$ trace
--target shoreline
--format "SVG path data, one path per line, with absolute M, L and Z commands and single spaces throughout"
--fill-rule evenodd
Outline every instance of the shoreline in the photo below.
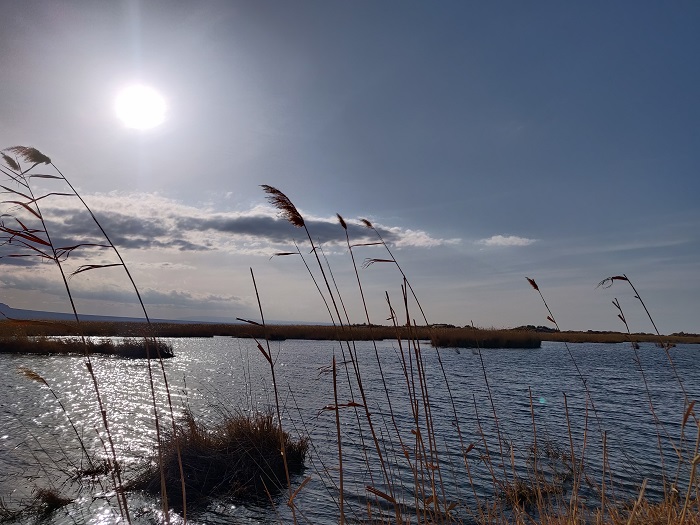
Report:
M 440 347 L 475 348 L 538 348 L 543 341 L 575 343 L 652 343 L 671 346 L 678 344 L 700 344 L 700 334 L 691 334 L 658 335 L 645 333 L 626 334 L 621 332 L 573 331 L 558 331 L 533 327 L 523 327 L 512 329 L 483 329 L 468 327 L 461 328 L 442 325 L 399 327 L 379 325 L 354 325 L 339 327 L 324 325 L 294 325 L 220 324 L 141 323 L 131 322 L 82 322 L 79 328 L 74 322 L 56 321 L 15 322 L 4 321 L 0 323 L 0 338 L 55 336 L 77 336 L 82 332 L 85 336 L 104 337 L 203 337 L 226 336 L 276 341 L 290 339 L 313 340 L 345 340 L 364 341 L 403 338 L 408 339 L 430 340 L 433 346 Z

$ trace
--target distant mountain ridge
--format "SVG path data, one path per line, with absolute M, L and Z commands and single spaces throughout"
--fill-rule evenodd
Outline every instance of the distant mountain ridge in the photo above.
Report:
M 15 309 L 4 303 L 0 303 L 0 320 L 7 318 L 22 320 L 40 320 L 63 321 L 75 321 L 74 314 L 20 309 Z M 111 316 L 93 315 L 78 313 L 80 321 L 117 322 L 146 322 L 145 318 L 141 317 L 129 317 Z M 213 321 L 197 320 L 150 319 L 152 322 L 161 323 L 181 323 L 185 324 L 200 323 L 209 323 Z M 236 323 L 230 320 L 221 322 Z
M 0 303 L 0 321 L 6 318 L 21 320 L 75 321 L 74 314 L 20 309 L 15 309 L 4 303 Z M 199 316 L 188 319 L 159 319 L 151 318 L 151 322 L 156 323 L 197 324 L 240 324 L 241 322 L 233 318 L 211 317 L 201 317 Z M 80 321 L 111 322 L 133 322 L 144 323 L 147 321 L 142 317 L 131 317 L 109 316 L 84 314 L 78 313 Z M 330 323 L 314 323 L 290 321 L 280 321 L 270 320 L 268 324 L 292 325 L 303 324 L 325 325 Z

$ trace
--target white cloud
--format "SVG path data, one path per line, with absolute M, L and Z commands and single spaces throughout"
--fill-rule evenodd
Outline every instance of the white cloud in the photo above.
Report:
M 431 235 L 424 231 L 420 230 L 400 229 L 402 228 L 395 227 L 387 229 L 396 235 L 394 243 L 397 247 L 407 247 L 432 248 L 437 246 L 458 244 L 462 240 L 457 238 L 453 239 L 444 239 L 432 237 Z
M 489 238 L 479 240 L 477 243 L 486 246 L 527 246 L 533 244 L 537 240 L 511 235 L 495 235 Z
M 154 193 L 110 193 L 85 195 L 85 199 L 90 205 L 117 247 L 127 249 L 154 249 L 184 252 L 213 251 L 264 256 L 282 247 L 291 245 L 294 241 L 305 242 L 305 233 L 279 217 L 279 211 L 268 205 L 259 204 L 243 210 L 221 212 L 208 207 L 197 207 L 184 204 Z M 46 202 L 44 214 L 50 221 L 49 228 L 54 229 L 58 238 L 67 245 L 88 241 L 99 242 L 99 233 L 76 199 Z M 459 243 L 459 239 L 439 239 L 425 231 L 375 223 L 375 228 L 389 244 L 398 247 L 429 248 Z M 328 247 L 345 246 L 345 234 L 336 217 L 321 217 L 301 212 L 314 240 Z M 376 234 L 356 220 L 347 220 L 351 242 L 362 243 L 377 241 Z

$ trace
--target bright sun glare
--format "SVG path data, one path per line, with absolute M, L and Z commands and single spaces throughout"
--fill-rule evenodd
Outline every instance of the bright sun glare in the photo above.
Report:
M 117 97 L 115 107 L 118 118 L 123 122 L 126 127 L 137 129 L 148 129 L 160 125 L 165 119 L 166 106 L 165 101 L 161 95 L 156 91 L 149 87 L 141 85 L 135 85 L 126 88 L 121 91 Z

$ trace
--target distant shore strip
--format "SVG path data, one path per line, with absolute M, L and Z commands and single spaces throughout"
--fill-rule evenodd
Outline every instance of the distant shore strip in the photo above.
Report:
M 146 349 L 143 338 L 180 338 L 225 336 L 277 341 L 290 339 L 307 340 L 380 340 L 401 338 L 430 341 L 432 347 L 447 348 L 539 348 L 543 341 L 578 343 L 653 343 L 659 345 L 700 344 L 700 334 L 673 334 L 668 336 L 640 333 L 555 331 L 540 327 L 521 327 L 513 329 L 486 329 L 446 325 L 416 326 L 353 325 L 349 326 L 311 325 L 285 325 L 156 323 L 149 325 L 132 322 L 81 322 L 80 329 L 85 336 L 127 338 L 122 341 L 106 340 L 90 340 L 89 352 L 127 357 L 145 357 L 148 349 L 154 358 L 159 350 L 163 357 L 172 357 L 172 349 L 161 340 L 158 347 Z M 0 353 L 84 353 L 80 340 L 67 337 L 55 339 L 50 336 L 76 336 L 79 332 L 75 323 L 69 322 L 44 321 L 29 324 L 0 321 Z

